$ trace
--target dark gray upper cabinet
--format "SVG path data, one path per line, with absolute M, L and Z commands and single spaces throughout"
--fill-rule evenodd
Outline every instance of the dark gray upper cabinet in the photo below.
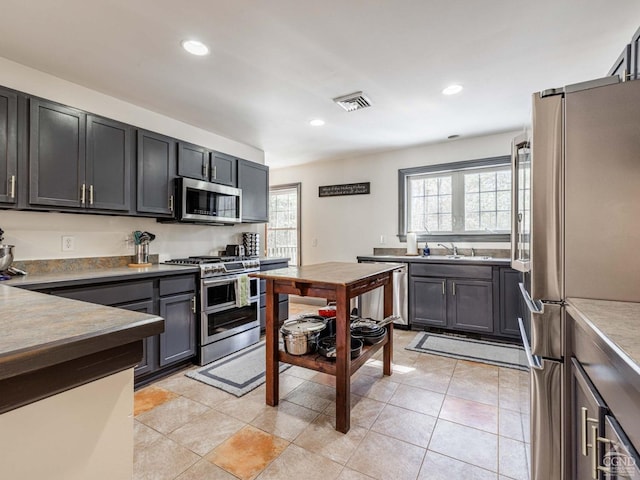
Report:
M 83 207 L 87 197 L 85 178 L 85 112 L 42 100 L 32 99 L 30 105 L 30 128 L 29 173 L 30 180 L 29 199 L 30 204 L 64 207 Z
M 237 159 L 237 178 L 238 182 L 237 186 L 242 190 L 242 221 L 245 223 L 268 223 L 269 168 L 270 167 L 241 159 Z
M 237 158 L 218 152 L 211 152 L 211 160 L 210 181 L 217 183 L 235 187 L 237 184 Z
M 130 126 L 111 120 L 87 114 L 87 141 L 86 154 L 87 158 L 86 175 L 86 180 L 89 189 L 87 203 L 90 208 L 119 211 L 130 211 L 131 203 L 132 135 Z
M 137 212 L 146 213 L 161 217 L 173 217 L 174 196 L 173 189 L 173 180 L 176 175 L 176 140 L 172 138 L 144 130 L 138 130 L 137 145 Z
M 29 173 L 30 179 L 29 204 L 36 205 L 128 212 L 131 206 L 130 193 L 131 181 L 131 131 L 129 126 L 118 122 L 87 114 L 81 111 L 38 99 L 30 99 L 30 130 Z
M 0 203 L 15 204 L 17 197 L 17 93 L 0 88 Z
M 179 142 L 178 147 L 178 175 L 182 177 L 186 177 L 235 187 L 237 182 L 236 164 L 237 162 L 236 158 L 219 152 L 215 152 L 203 147 L 184 142 Z
M 211 152 L 206 148 L 184 142 L 179 142 L 178 147 L 178 176 L 186 177 L 205 181 L 209 181 L 210 159 Z

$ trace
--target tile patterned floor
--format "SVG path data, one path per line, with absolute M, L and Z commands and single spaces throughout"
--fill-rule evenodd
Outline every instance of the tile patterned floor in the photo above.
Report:
M 332 386 L 332 377 L 297 367 L 290 368 L 281 375 L 281 401 L 279 407 L 270 407 L 264 404 L 264 385 L 240 398 L 186 377 L 183 371 L 136 392 L 134 479 L 173 480 L 287 480 L 291 479 L 320 480 L 435 480 L 455 478 L 474 480 L 528 480 L 528 378 L 525 372 L 403 350 L 416 333 L 395 329 L 394 374 L 388 378 L 381 374 L 380 353 L 374 361 L 360 369 L 352 378 L 352 429 L 345 435 L 335 431 L 335 392 Z M 314 307 L 292 305 L 298 311 Z

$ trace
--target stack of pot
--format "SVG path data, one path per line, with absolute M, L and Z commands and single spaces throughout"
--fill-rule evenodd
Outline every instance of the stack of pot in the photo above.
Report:
M 260 237 L 259 233 L 251 232 L 243 232 L 242 235 L 242 240 L 246 256 L 252 257 L 256 257 L 260 255 Z

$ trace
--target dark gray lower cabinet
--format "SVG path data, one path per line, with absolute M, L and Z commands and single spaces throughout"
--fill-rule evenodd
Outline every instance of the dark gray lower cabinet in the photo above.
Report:
M 140 363 L 134 368 L 135 376 L 143 375 L 152 372 L 158 368 L 158 362 L 154 355 L 156 349 L 157 335 L 144 339 L 143 346 L 143 357 Z M 117 307 L 133 311 L 150 314 L 154 314 L 154 303 L 151 299 L 147 301 L 136 302 L 120 305 Z
M 518 285 L 521 280 L 521 273 L 510 268 L 500 267 L 499 272 L 499 332 L 503 335 L 518 338 L 520 334 L 519 329 L 518 318 L 522 316 L 522 297 Z
M 412 314 L 411 323 L 420 326 L 447 327 L 446 288 L 446 279 L 433 278 L 427 277 L 411 277 L 410 281 Z
M 571 444 L 573 445 L 572 464 L 573 478 L 582 479 L 592 478 L 593 462 L 597 454 L 593 447 L 593 431 L 602 432 L 604 414 L 606 410 L 604 402 L 574 357 L 571 366 L 571 390 L 570 395 L 572 418 Z
M 261 330 L 265 330 L 266 326 L 266 280 L 260 279 L 260 309 L 259 313 L 260 317 L 260 324 Z M 289 314 L 289 306 L 288 295 L 284 294 L 280 294 L 278 299 L 279 303 L 279 321 L 282 322 L 288 318 Z M 288 268 L 288 260 L 284 260 L 280 262 L 272 262 L 265 264 L 261 264 L 260 271 L 267 271 L 282 268 Z
M 450 295 L 448 295 L 448 320 L 451 327 L 461 330 L 482 332 L 483 333 L 494 333 L 493 306 L 493 286 L 492 282 L 480 280 L 458 279 L 451 279 L 447 282 L 450 289 Z
M 418 327 L 434 327 L 458 331 L 471 332 L 520 339 L 517 319 L 521 316 L 521 297 L 518 285 L 520 274 L 509 267 L 494 265 L 473 265 L 411 262 L 410 266 L 409 289 L 409 315 L 411 325 Z
M 164 333 L 160 334 L 159 342 L 160 366 L 163 367 L 172 363 L 194 356 L 196 351 L 195 336 L 195 314 L 194 301 L 195 297 L 194 293 L 185 293 L 187 294 L 176 295 L 165 297 L 161 297 L 159 301 L 159 315 L 165 319 L 165 329 Z
M 162 334 L 145 339 L 143 357 L 142 361 L 135 369 L 136 382 L 137 380 L 195 356 L 196 350 L 196 315 L 195 311 L 196 299 L 196 274 L 180 274 L 157 278 L 107 282 L 88 286 L 73 286 L 48 289 L 39 291 L 67 298 L 151 314 L 158 314 L 165 319 L 165 330 Z
M 491 281 L 450 278 L 410 277 L 412 310 L 411 323 L 420 326 L 427 326 L 488 333 L 493 333 L 493 285 Z

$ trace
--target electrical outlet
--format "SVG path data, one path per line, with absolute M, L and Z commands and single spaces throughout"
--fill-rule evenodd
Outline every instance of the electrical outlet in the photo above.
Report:
M 381 245 L 385 244 L 385 237 L 384 235 L 380 235 L 379 242 Z
M 73 251 L 75 248 L 75 237 L 71 236 L 62 236 L 62 251 Z
M 316 238 L 315 237 L 312 241 L 312 245 L 313 247 L 317 247 L 318 245 L 318 239 Z

